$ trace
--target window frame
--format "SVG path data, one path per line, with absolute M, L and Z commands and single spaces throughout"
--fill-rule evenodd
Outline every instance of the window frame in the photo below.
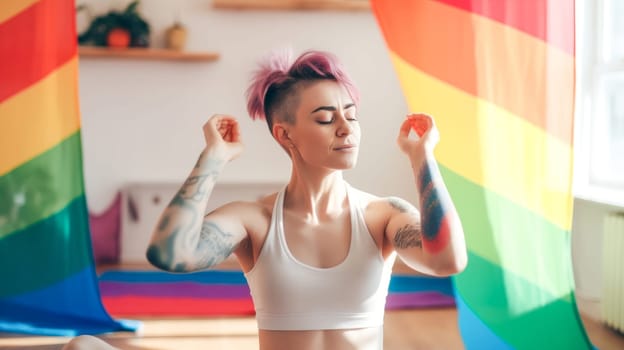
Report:
M 604 100 L 607 95 L 603 88 L 604 80 L 617 75 L 624 75 L 624 58 L 617 63 L 605 62 L 602 57 L 605 45 L 605 36 L 602 18 L 604 11 L 605 1 L 615 0 L 576 0 L 576 95 L 575 104 L 574 153 L 575 154 L 573 184 L 573 193 L 574 197 L 615 206 L 624 207 L 624 180 L 615 182 L 601 181 L 592 176 L 593 156 L 593 151 L 603 139 L 596 132 L 601 123 L 605 125 L 609 125 L 609 115 L 604 113 Z

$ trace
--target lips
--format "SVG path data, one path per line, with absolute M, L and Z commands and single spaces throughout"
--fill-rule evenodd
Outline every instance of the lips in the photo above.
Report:
M 333 149 L 339 151 L 344 150 L 348 150 L 355 149 L 356 147 L 356 145 L 354 145 L 348 144 L 350 145 L 345 145 L 337 147 L 336 147 Z

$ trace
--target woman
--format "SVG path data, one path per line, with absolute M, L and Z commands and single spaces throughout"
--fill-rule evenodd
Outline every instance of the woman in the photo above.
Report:
M 439 172 L 433 153 L 439 135 L 432 118 L 423 114 L 410 116 L 400 127 L 398 144 L 411 163 L 420 201 L 420 212 L 407 201 L 395 197 L 381 198 L 353 188 L 343 178 L 342 171 L 355 167 L 359 151 L 360 133 L 357 109 L 359 97 L 357 90 L 334 56 L 323 52 L 310 51 L 303 54 L 292 63 L 280 56 L 269 57 L 255 75 L 247 94 L 249 115 L 255 119 L 265 119 L 273 137 L 289 155 L 292 165 L 290 180 L 283 190 L 252 202 L 231 202 L 205 215 L 211 192 L 222 169 L 243 151 L 238 124 L 235 117 L 214 114 L 203 127 L 206 146 L 187 180 L 161 216 L 147 251 L 148 260 L 157 267 L 171 272 L 191 272 L 215 266 L 233 253 L 238 259 L 251 289 L 258 323 L 260 349 L 381 349 L 383 345 L 383 315 L 392 266 L 397 255 L 409 266 L 423 273 L 436 276 L 447 276 L 462 271 L 467 262 L 466 246 L 460 221 Z M 413 126 L 421 136 L 416 139 L 407 137 Z

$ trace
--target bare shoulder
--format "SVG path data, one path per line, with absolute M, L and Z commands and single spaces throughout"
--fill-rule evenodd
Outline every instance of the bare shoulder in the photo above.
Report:
M 250 271 L 255 263 L 255 257 L 259 256 L 260 250 L 264 243 L 270 226 L 272 213 L 274 204 L 276 198 L 276 194 L 270 194 L 251 201 L 240 201 L 232 202 L 221 208 L 233 213 L 238 217 L 245 229 L 247 237 L 235 252 L 241 266 L 244 271 Z
M 358 202 L 358 206 L 363 209 L 365 220 L 370 230 L 374 235 L 375 231 L 380 231 L 384 227 L 388 220 L 390 213 L 391 206 L 389 206 L 387 199 L 358 189 L 354 189 L 354 193 L 356 194 Z
M 357 189 L 354 193 L 356 194 L 359 202 L 359 206 L 363 209 L 364 219 L 370 233 L 377 245 L 381 250 L 384 257 L 388 256 L 392 250 L 392 245 L 386 241 L 385 231 L 392 216 L 395 211 L 390 203 L 389 197 L 382 197 L 369 193 Z
M 373 205 L 381 199 L 380 197 L 368 192 L 355 188 L 351 188 L 353 192 L 354 193 L 355 193 L 359 202 L 360 206 L 364 208 L 368 208 L 369 205 L 373 204 Z
M 226 216 L 239 218 L 243 222 L 255 221 L 270 218 L 272 212 L 273 204 L 275 200 L 276 194 L 275 193 L 260 197 L 258 199 L 249 201 L 233 201 L 225 204 L 207 214 L 207 217 L 211 217 Z
M 417 209 L 413 204 L 406 200 L 396 196 L 381 197 L 364 191 L 355 189 L 356 192 L 360 201 L 360 205 L 364 208 L 366 212 L 386 213 L 390 214 L 391 212 L 396 213 L 396 212 L 405 213 L 418 213 Z
M 251 204 L 258 213 L 260 215 L 265 218 L 270 220 L 277 196 L 277 193 L 272 193 L 267 195 L 260 197 L 255 201 L 251 202 Z

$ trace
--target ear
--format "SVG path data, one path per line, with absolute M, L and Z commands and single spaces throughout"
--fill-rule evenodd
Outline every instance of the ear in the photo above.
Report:
M 289 136 L 288 131 L 288 126 L 282 123 L 275 123 L 272 128 L 272 132 L 273 136 L 278 142 L 282 147 L 288 148 L 292 143 Z

